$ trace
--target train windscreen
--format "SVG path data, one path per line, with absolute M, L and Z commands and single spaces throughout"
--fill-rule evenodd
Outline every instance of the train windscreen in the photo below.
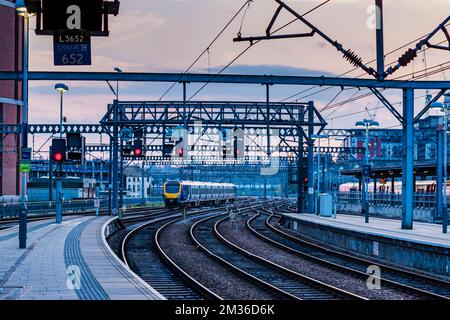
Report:
M 179 191 L 180 183 L 176 181 L 172 181 L 174 182 L 167 182 L 166 185 L 166 192 L 169 193 L 173 194 L 174 193 L 178 193 Z

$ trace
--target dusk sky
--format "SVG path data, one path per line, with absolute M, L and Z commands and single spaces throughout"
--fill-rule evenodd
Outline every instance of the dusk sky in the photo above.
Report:
M 245 0 L 122 0 L 119 16 L 110 18 L 110 38 L 92 38 L 93 66 L 62 68 L 53 66 L 52 37 L 31 35 L 30 66 L 31 70 L 112 71 L 116 65 L 124 71 L 147 72 L 183 72 L 206 47 L 243 4 Z M 319 36 L 310 38 L 264 41 L 251 48 L 224 73 L 290 75 L 323 75 L 334 76 L 351 70 L 352 66 L 330 45 Z M 306 17 L 326 34 L 354 51 L 366 62 L 375 59 L 375 31 L 369 28 L 371 0 L 333 0 Z M 429 33 L 448 16 L 450 0 L 385 0 L 385 52 L 389 52 Z M 71 91 L 65 96 L 65 113 L 70 123 L 97 123 L 113 96 L 106 83 L 86 83 L 68 82 Z M 242 19 L 242 13 L 210 49 L 210 55 L 204 55 L 190 72 L 216 72 L 238 55 L 249 43 L 233 43 L 233 39 L 239 30 Z M 376 109 L 376 118 L 383 127 L 392 127 L 398 124 L 374 97 L 368 97 L 345 105 L 340 108 L 324 112 L 331 128 L 350 127 L 365 116 L 364 108 Z M 54 82 L 33 82 L 30 91 L 30 123 L 56 123 L 59 118 L 58 95 L 53 91 Z M 221 85 L 209 85 L 193 100 L 265 100 L 265 92 L 263 86 Z M 242 36 L 263 35 L 277 4 L 274 0 L 254 0 L 243 21 Z M 120 83 L 120 100 L 157 100 L 171 84 L 165 83 Z M 438 66 L 429 79 L 448 79 L 449 56 L 447 52 L 436 50 L 426 50 L 426 63 L 428 67 Z M 307 96 L 322 89 L 316 88 L 294 98 L 303 101 L 313 100 L 319 109 L 328 104 L 341 89 L 333 88 L 316 95 Z M 279 101 L 310 87 L 290 87 L 274 86 L 272 90 L 272 100 Z M 425 67 L 424 54 L 421 53 L 415 62 L 395 74 L 393 78 L 405 75 L 420 74 Z M 292 0 L 286 2 L 302 14 L 322 2 L 317 0 Z M 302 23 L 297 22 L 285 29 L 286 34 L 310 31 Z M 331 104 L 345 100 L 356 93 L 357 89 L 348 89 L 341 93 Z M 181 88 L 177 85 L 164 99 L 171 100 L 181 100 Z M 386 57 L 387 64 L 396 61 L 408 48 L 404 48 Z M 401 91 L 385 93 L 392 103 L 401 102 Z M 280 26 L 294 17 L 285 12 L 275 27 Z M 431 42 L 436 43 L 445 39 L 441 31 Z M 424 105 L 424 97 L 416 100 L 416 110 Z M 188 89 L 191 96 L 200 85 L 190 85 Z M 363 73 L 358 70 L 346 76 L 359 76 Z M 417 90 L 416 96 L 421 98 L 425 93 Z M 33 18 L 30 25 L 34 29 L 35 23 Z M 355 115 L 347 115 L 355 112 L 362 112 Z

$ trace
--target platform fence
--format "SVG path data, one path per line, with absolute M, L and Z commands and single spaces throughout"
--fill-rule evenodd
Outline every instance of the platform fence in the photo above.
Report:
M 376 215 L 387 217 L 397 217 L 401 216 L 402 206 L 402 193 L 368 193 L 368 197 L 370 212 Z M 435 193 L 413 193 L 413 202 L 415 219 L 433 222 L 440 219 L 436 214 L 436 205 L 437 201 Z M 338 212 L 359 213 L 362 207 L 362 202 L 361 198 L 362 192 L 341 192 L 337 194 Z
M 27 202 L 28 216 L 37 216 L 56 212 L 56 201 L 41 201 L 39 202 Z M 65 213 L 74 213 L 94 210 L 94 199 L 84 199 L 80 200 L 68 200 L 63 202 L 63 209 Z M 0 218 L 15 218 L 19 216 L 21 204 L 19 202 L 11 200 L 12 201 L 6 201 L 0 202 Z M 128 207 L 141 205 L 141 198 L 123 198 L 124 205 Z M 162 202 L 162 198 L 158 197 L 152 197 L 150 198 L 146 198 L 146 202 L 151 205 L 152 203 L 157 204 Z M 100 210 L 109 209 L 108 199 L 100 199 Z

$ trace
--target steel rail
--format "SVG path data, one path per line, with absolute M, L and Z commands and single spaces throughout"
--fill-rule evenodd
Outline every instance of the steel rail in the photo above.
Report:
M 432 285 L 436 286 L 435 290 L 443 290 L 446 288 L 446 295 L 412 286 L 412 284 L 402 283 L 398 276 L 396 280 L 388 279 L 384 276 L 380 277 L 381 281 L 385 282 L 395 287 L 409 291 L 431 299 L 437 299 L 450 300 L 450 283 L 446 281 L 415 273 L 383 264 L 358 257 L 353 256 L 345 253 L 339 252 L 318 244 L 298 238 L 287 233 L 272 225 L 269 221 L 278 215 L 273 214 L 269 214 L 265 222 L 266 227 L 272 231 L 300 245 L 303 245 L 318 250 L 322 253 L 320 259 L 311 254 L 307 254 L 298 250 L 291 248 L 290 249 L 305 257 L 309 257 L 319 262 L 333 267 L 347 270 L 349 272 L 359 273 L 360 275 L 364 274 L 367 278 L 368 275 L 349 266 L 326 260 L 323 254 L 324 253 L 329 255 L 331 260 L 333 256 L 348 262 L 352 262 L 361 265 L 377 265 L 382 269 L 384 274 L 387 272 L 391 272 L 394 279 L 396 274 L 403 277 L 415 279 L 415 281 L 422 281 L 425 283 L 429 282 Z

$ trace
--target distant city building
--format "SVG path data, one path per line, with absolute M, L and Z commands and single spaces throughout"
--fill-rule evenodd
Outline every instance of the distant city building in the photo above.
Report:
M 141 198 L 142 196 L 142 177 L 140 176 L 138 177 L 134 176 L 127 176 L 126 179 L 126 186 L 127 194 L 126 192 L 127 197 L 134 198 Z M 152 194 L 152 185 L 153 179 L 150 177 L 144 177 L 144 195 L 149 198 Z
M 400 129 L 377 129 L 369 131 L 369 149 L 370 163 L 376 167 L 390 165 L 397 165 L 401 164 L 404 149 L 403 138 L 403 131 Z M 434 115 L 430 115 L 418 121 L 415 127 L 414 140 L 414 160 L 418 163 L 430 163 L 436 161 L 437 151 L 437 130 L 441 117 Z M 356 153 L 348 155 L 341 155 L 336 164 L 349 168 L 361 165 L 364 159 L 364 153 Z M 365 130 L 355 129 L 351 137 L 347 138 L 342 145 L 345 147 L 365 147 Z M 448 150 L 450 156 L 450 147 Z

